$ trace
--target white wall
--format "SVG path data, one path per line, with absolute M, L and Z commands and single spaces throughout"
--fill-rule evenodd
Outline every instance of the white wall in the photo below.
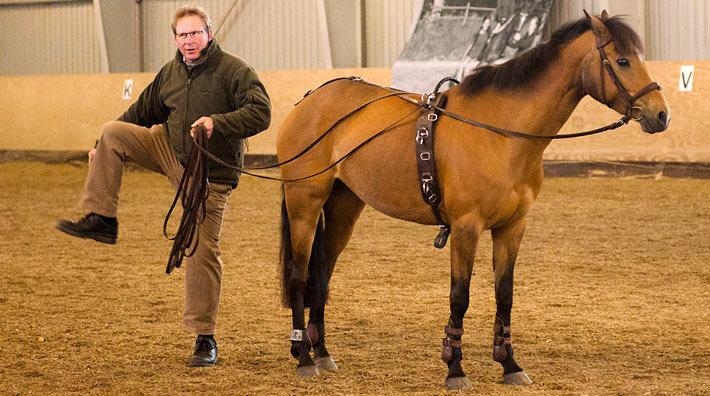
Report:
M 703 60 L 710 59 L 710 1 L 704 0 L 560 0 L 555 2 L 550 18 L 551 28 L 559 27 L 562 23 L 581 17 L 583 7 L 597 15 L 606 8 L 612 15 L 625 15 L 633 27 L 644 39 L 646 50 L 646 59 L 651 60 Z
M 98 37 L 96 33 L 92 2 L 87 0 L 52 3 L 40 3 L 0 4 L 0 74 L 45 74 L 68 73 L 101 73 L 101 54 Z
M 333 67 L 391 67 L 404 46 L 423 0 L 191 0 L 209 10 L 216 27 L 222 23 L 217 39 L 224 49 L 239 54 L 260 70 L 299 69 L 319 69 Z M 189 0 L 43 0 L 0 0 L 0 74 L 13 75 L 156 71 L 173 56 L 175 50 L 169 25 L 174 10 Z M 710 59 L 710 0 L 556 0 L 550 15 L 550 29 L 582 16 L 583 8 L 597 14 L 606 8 L 611 14 L 626 14 L 634 27 L 645 40 L 648 60 L 697 60 Z
M 710 59 L 710 1 L 704 0 L 646 0 L 646 40 L 647 54 L 649 58 L 660 60 L 689 60 Z
M 422 0 L 365 0 L 364 5 L 364 23 L 365 29 L 364 48 L 365 66 L 372 67 L 391 67 L 398 57 L 411 33 L 412 26 L 417 18 L 421 8 Z
M 331 61 L 323 0 L 238 0 L 205 0 L 195 2 L 206 8 L 212 19 L 215 29 L 220 27 L 216 37 L 218 42 L 223 49 L 238 54 L 259 70 L 326 68 L 330 66 Z M 143 13 L 146 71 L 156 71 L 176 53 L 169 25 L 175 10 L 183 4 L 185 0 L 143 0 Z

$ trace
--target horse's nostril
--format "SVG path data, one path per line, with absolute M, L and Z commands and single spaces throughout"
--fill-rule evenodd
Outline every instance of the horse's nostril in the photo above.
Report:
M 664 111 L 662 111 L 658 113 L 658 120 L 665 124 L 668 122 L 668 117 L 666 112 Z

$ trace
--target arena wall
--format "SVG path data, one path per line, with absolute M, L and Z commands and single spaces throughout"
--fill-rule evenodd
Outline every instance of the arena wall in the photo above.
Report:
M 134 74 L 18 76 L 0 76 L 0 116 L 3 121 L 0 127 L 0 160 L 43 158 L 54 159 L 85 153 L 98 136 L 101 125 L 106 121 L 117 118 L 136 98 L 153 77 L 152 73 Z M 695 66 L 692 92 L 679 92 L 680 68 L 683 62 L 652 61 L 647 63 L 650 72 L 662 85 L 672 111 L 671 126 L 667 132 L 655 135 L 644 134 L 635 122 L 614 132 L 595 136 L 553 142 L 546 151 L 545 159 L 557 161 L 614 161 L 700 163 L 710 163 L 710 78 L 710 61 L 687 62 Z M 273 122 L 268 131 L 249 139 L 250 154 L 269 155 L 274 154 L 276 133 L 284 118 L 294 104 L 309 90 L 332 78 L 356 75 L 378 84 L 391 85 L 391 68 L 365 68 L 357 69 L 301 70 L 269 71 L 260 73 L 273 101 Z M 595 128 L 617 120 L 620 115 L 586 97 L 564 127 L 563 133 Z M 121 99 L 124 83 L 128 79 L 133 80 L 132 98 L 128 100 Z

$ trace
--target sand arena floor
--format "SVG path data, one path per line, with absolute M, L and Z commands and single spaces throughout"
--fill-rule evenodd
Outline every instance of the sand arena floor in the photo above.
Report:
M 224 282 L 217 337 L 220 350 L 220 364 L 207 370 L 184 367 L 194 339 L 180 329 L 184 270 L 178 269 L 170 277 L 163 273 L 170 245 L 161 235 L 162 221 L 174 194 L 162 176 L 145 172 L 127 171 L 121 200 L 119 245 L 112 246 L 72 238 L 53 230 L 56 218 L 80 215 L 77 202 L 87 168 L 80 164 L 0 163 L 0 390 L 1 394 L 444 394 L 445 365 L 440 361 L 441 340 L 448 315 L 449 269 L 447 248 L 440 252 L 431 245 L 437 229 L 396 221 L 366 208 L 334 275 L 327 315 L 330 349 L 341 370 L 309 379 L 298 379 L 289 352 L 290 312 L 279 306 L 278 253 L 279 184 L 246 177 L 231 198 L 223 232 Z M 548 178 L 532 211 L 516 269 L 513 333 L 517 359 L 535 383 L 523 389 L 500 385 L 501 367 L 490 358 L 494 305 L 489 234 L 482 239 L 476 261 L 470 308 L 465 318 L 464 366 L 473 387 L 466 393 L 512 395 L 618 394 L 638 395 L 707 395 L 710 385 L 710 180 L 659 178 Z

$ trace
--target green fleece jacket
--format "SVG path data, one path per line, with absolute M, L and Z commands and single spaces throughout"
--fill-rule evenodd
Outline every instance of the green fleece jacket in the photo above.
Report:
M 204 50 L 196 66 L 188 69 L 179 50 L 175 58 L 166 64 L 119 120 L 147 127 L 164 123 L 169 141 L 178 159 L 183 163 L 189 154 L 193 141 L 189 134 L 190 125 L 202 116 L 210 116 L 214 122 L 214 132 L 208 142 L 208 151 L 227 163 L 237 166 L 243 166 L 244 139 L 268 128 L 271 116 L 269 96 L 254 70 L 240 58 L 222 50 L 213 40 Z M 237 185 L 240 173 L 209 159 L 208 164 L 210 182 Z

